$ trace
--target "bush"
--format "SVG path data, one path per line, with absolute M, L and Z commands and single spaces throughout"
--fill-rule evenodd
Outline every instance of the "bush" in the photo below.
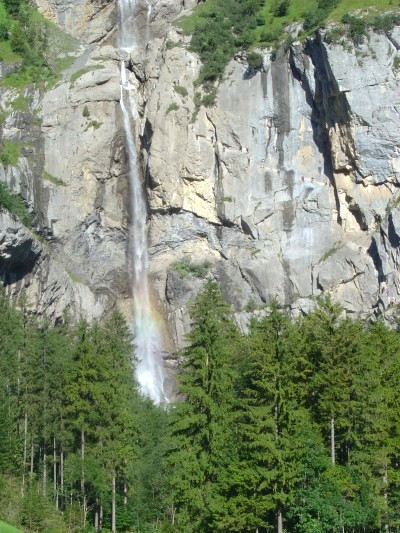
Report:
M 11 31 L 10 40 L 10 44 L 13 51 L 18 54 L 24 57 L 25 55 L 29 53 L 29 44 L 27 40 L 26 35 L 22 28 L 15 23 Z
M 255 70 L 259 70 L 259 69 L 263 68 L 263 56 L 259 53 L 252 51 L 247 56 L 247 60 L 249 67 Z
M 181 96 L 183 97 L 187 97 L 188 96 L 188 92 L 186 88 L 182 86 L 178 85 L 175 85 L 174 88 L 175 92 Z
M 328 44 L 336 44 L 340 42 L 345 35 L 345 30 L 344 32 L 343 27 L 335 27 L 328 31 L 325 35 L 325 42 Z
M 179 109 L 179 107 L 177 103 L 173 102 L 168 107 L 165 113 L 167 115 L 171 112 Z
M 18 160 L 21 155 L 22 144 L 14 141 L 4 141 L 2 149 L 0 153 L 0 161 L 5 165 L 15 166 Z
M 202 100 L 202 104 L 206 107 L 210 107 L 215 104 L 217 93 L 217 91 L 215 87 L 213 90 L 212 90 L 207 94 L 203 96 Z
M 304 15 L 303 29 L 306 31 L 310 31 L 318 28 L 322 26 L 325 19 L 327 15 L 326 11 L 321 9 L 314 9 L 307 11 Z
M 24 201 L 20 195 L 13 194 L 4 184 L 0 183 L 0 206 L 16 215 L 17 217 L 25 226 L 30 227 L 32 226 L 32 217 Z
M 269 29 L 263 29 L 261 32 L 260 36 L 260 40 L 267 43 L 271 43 L 274 42 L 280 38 L 282 32 L 282 28 L 277 28 L 273 29 L 267 28 Z
M 282 17 L 287 15 L 290 4 L 290 0 L 281 0 L 272 5 L 271 9 L 271 13 L 276 17 Z
M 199 263 L 192 263 L 184 260 L 175 262 L 170 267 L 177 272 L 183 277 L 187 277 L 187 276 L 191 275 L 198 278 L 205 278 L 211 265 L 207 262 Z
M 192 34 L 190 49 L 199 54 L 203 65 L 195 84 L 200 85 L 221 80 L 224 73 L 225 67 L 236 51 L 242 48 L 248 48 L 256 42 L 257 38 L 255 28 L 264 24 L 265 18 L 262 13 L 263 2 L 256 0 L 239 1 L 235 0 L 214 0 L 211 7 L 204 9 L 204 4 L 198 6 L 191 16 L 183 18 L 179 23 L 182 29 L 187 33 Z M 280 0 L 284 3 L 289 0 Z
M 342 22 L 348 26 L 348 34 L 351 39 L 355 45 L 362 43 L 366 34 L 366 27 L 367 29 L 366 21 L 363 19 L 346 13 L 342 18 Z
M 0 23 L 0 40 L 3 41 L 8 40 L 9 38 L 9 25 L 5 23 Z
M 400 16 L 391 13 L 382 15 L 376 16 L 372 23 L 372 26 L 375 31 L 379 31 L 386 32 L 392 31 L 395 25 L 399 24 L 400 20 Z

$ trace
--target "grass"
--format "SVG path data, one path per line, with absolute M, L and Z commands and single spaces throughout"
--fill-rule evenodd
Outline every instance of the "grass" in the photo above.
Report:
M 71 67 L 75 61 L 76 59 L 75 57 L 71 56 L 66 56 L 58 58 L 55 60 L 54 69 L 55 73 L 60 74 L 65 70 Z
M 5 110 L 0 110 L 0 124 L 4 124 L 6 121 L 9 115 L 9 112 Z
M 174 102 L 170 104 L 166 110 L 165 114 L 167 115 L 171 112 L 173 111 L 177 111 L 179 109 L 179 105 L 175 102 Z
M 395 209 L 399 207 L 400 203 L 400 196 L 398 196 L 398 197 L 388 203 L 385 210 L 387 215 L 388 215 Z
M 188 96 L 188 92 L 186 88 L 182 86 L 178 85 L 175 85 L 174 87 L 174 91 L 181 96 L 184 97 Z
M 0 36 L 0 60 L 8 64 L 18 64 L 23 65 L 17 71 L 10 74 L 1 81 L 0 86 L 22 89 L 32 84 L 48 88 L 58 80 L 61 72 L 70 66 L 75 59 L 66 55 L 76 50 L 79 44 L 77 40 L 65 33 L 52 22 L 46 19 L 35 9 L 28 5 L 24 5 L 24 11 L 28 20 L 25 24 L 35 27 L 40 35 L 45 35 L 45 40 L 41 38 L 32 42 L 28 38 L 26 51 L 19 54 L 12 50 L 12 38 L 8 39 L 6 35 Z M 0 2 L 0 29 L 6 27 L 10 31 L 16 25 L 22 25 L 22 32 L 25 32 L 25 27 L 7 13 L 3 2 Z M 30 31 L 26 31 L 27 36 Z
M 400 6 L 397 0 L 394 5 L 390 0 L 341 0 L 336 8 L 331 11 L 328 17 L 328 21 L 339 22 L 345 13 L 360 10 L 364 12 L 368 10 L 373 7 L 375 12 L 382 12 L 394 10 Z M 316 8 L 316 1 L 312 0 L 292 0 L 289 6 L 287 15 L 283 17 L 275 17 L 274 23 L 277 24 L 281 23 L 284 27 L 287 23 L 303 21 L 305 12 Z M 263 8 L 262 12 L 265 18 L 265 23 L 270 25 L 274 18 L 270 11 L 269 4 Z
M 400 13 L 398 0 L 277 0 L 261 2 L 261 7 L 257 0 L 248 0 L 242 3 L 236 3 L 231 0 L 209 0 L 196 6 L 192 14 L 179 19 L 176 24 L 186 35 L 192 35 L 190 49 L 198 53 L 202 62 L 200 73 L 195 85 L 201 85 L 210 96 L 205 103 L 199 101 L 199 105 L 213 105 L 215 100 L 212 96 L 212 89 L 223 77 L 225 67 L 236 51 L 247 50 L 247 58 L 250 69 L 257 70 L 263 68 L 262 57 L 254 54 L 254 47 L 272 47 L 275 51 L 282 46 L 286 50 L 291 46 L 292 38 L 287 32 L 287 26 L 294 23 L 302 25 L 303 29 L 299 35 L 301 39 L 313 34 L 316 29 L 329 23 L 342 21 L 343 15 L 356 11 L 357 15 L 342 26 L 343 34 L 356 45 L 364 39 L 366 25 L 374 26 L 379 30 L 385 30 L 384 27 L 375 26 L 374 19 L 383 12 Z
M 24 201 L 21 196 L 13 193 L 3 184 L 0 181 L 0 207 L 1 207 L 11 212 L 27 227 L 32 227 L 32 217 Z
M 84 131 L 86 132 L 91 127 L 96 130 L 100 128 L 103 123 L 103 122 L 95 120 L 91 120 L 87 125 Z
M 358 10 L 365 12 L 373 8 L 374 13 L 380 13 L 388 11 L 398 11 L 399 5 L 399 1 L 392 2 L 389 0 L 377 0 L 373 1 L 363 0 L 342 0 L 342 2 L 333 10 L 329 19 L 335 22 L 340 21 L 344 14 L 348 12 L 352 12 Z
M 68 68 L 74 63 L 75 59 L 74 57 L 67 56 L 65 57 L 54 59 L 52 69 L 32 66 L 28 66 L 10 74 L 0 81 L 0 87 L 13 88 L 20 90 L 24 89 L 30 85 L 35 84 L 39 87 L 44 87 L 47 91 L 58 82 L 61 77 L 61 73 Z
M 11 48 L 9 41 L 0 41 L 0 60 L 5 62 L 8 66 L 9 65 L 17 63 L 20 63 L 22 60 L 21 56 L 14 52 Z
M 96 70 L 103 69 L 105 65 L 92 65 L 87 67 L 80 69 L 71 75 L 70 80 L 71 84 L 73 85 L 76 80 L 85 74 Z
M 341 247 L 340 243 L 336 243 L 333 247 L 326 251 L 320 259 L 319 258 L 318 264 L 325 262 L 328 259 L 336 253 Z
M 71 270 L 67 270 L 67 272 L 70 278 L 73 283 L 79 283 L 84 284 L 84 282 L 80 276 L 73 271 Z
M 22 530 L 16 528 L 2 521 L 0 521 L 0 533 L 23 533 Z
M 63 180 L 57 177 L 46 171 L 44 171 L 42 175 L 42 179 L 50 182 L 58 186 L 62 186 L 66 187 L 67 185 Z
M 10 103 L 10 104 L 13 110 L 16 111 L 26 111 L 30 108 L 28 104 L 31 97 L 27 98 L 21 93 Z
M 7 165 L 14 166 L 16 165 L 21 155 L 21 150 L 23 146 L 23 143 L 14 141 L 4 141 L 3 144 L 2 149 L 0 153 L 0 160 L 3 165 Z
M 182 278 L 190 275 L 199 278 L 205 278 L 209 270 L 210 266 L 209 262 L 197 263 L 193 263 L 183 260 L 172 263 L 171 268 L 175 271 L 179 273 Z
M 31 65 L 10 74 L 0 81 L 0 87 L 13 88 L 20 90 L 24 89 L 30 85 L 35 84 L 39 87 L 43 87 L 50 83 L 53 83 L 56 77 L 55 73 L 47 68 Z

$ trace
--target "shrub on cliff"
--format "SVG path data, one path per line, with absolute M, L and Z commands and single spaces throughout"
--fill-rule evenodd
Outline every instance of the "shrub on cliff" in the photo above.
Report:
M 24 201 L 20 195 L 13 194 L 6 186 L 0 183 L 0 207 L 5 209 L 16 215 L 19 220 L 27 227 L 31 227 L 32 223 L 32 217 Z

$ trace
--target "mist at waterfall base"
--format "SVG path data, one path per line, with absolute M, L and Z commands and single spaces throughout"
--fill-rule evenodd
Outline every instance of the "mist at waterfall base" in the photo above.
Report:
M 129 83 L 129 72 L 126 67 L 125 60 L 121 60 L 121 92 L 120 103 L 123 115 L 127 156 L 129 168 L 130 202 L 132 217 L 130 232 L 131 243 L 132 279 L 132 289 L 134 320 L 134 340 L 138 362 L 136 369 L 136 376 L 142 392 L 158 404 L 167 401 L 163 388 L 164 379 L 162 364 L 162 341 L 160 328 L 155 315 L 152 311 L 148 278 L 148 256 L 146 226 L 147 211 L 144 193 L 139 170 L 133 130 L 134 122 L 137 116 L 137 110 L 134 87 Z M 124 52 L 128 53 L 135 49 L 137 45 L 134 32 L 134 17 L 136 5 L 136 0 L 119 0 L 119 48 Z

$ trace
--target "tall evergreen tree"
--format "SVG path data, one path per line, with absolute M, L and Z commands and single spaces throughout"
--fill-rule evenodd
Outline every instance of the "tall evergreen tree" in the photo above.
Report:
M 192 329 L 187 338 L 189 345 L 181 352 L 180 391 L 185 401 L 174 406 L 171 413 L 170 432 L 170 449 L 168 457 L 171 492 L 169 500 L 171 522 L 176 525 L 178 531 L 214 531 L 213 518 L 220 488 L 220 476 L 222 471 L 227 468 L 235 452 L 234 445 L 234 429 L 232 425 L 233 387 L 235 372 L 236 353 L 240 336 L 237 328 L 230 318 L 231 310 L 223 298 L 220 290 L 215 282 L 208 280 L 191 308 Z
M 283 512 L 290 502 L 300 474 L 298 459 L 302 446 L 302 429 L 307 413 L 303 407 L 305 388 L 304 383 L 309 374 L 308 361 L 302 357 L 301 342 L 298 331 L 286 314 L 274 302 L 267 317 L 259 321 L 253 321 L 250 328 L 246 353 L 242 364 L 239 391 L 237 426 L 239 441 L 238 461 L 228 472 L 226 487 L 227 506 L 220 518 L 220 530 L 241 531 L 266 531 L 274 522 L 279 532 L 283 531 Z

